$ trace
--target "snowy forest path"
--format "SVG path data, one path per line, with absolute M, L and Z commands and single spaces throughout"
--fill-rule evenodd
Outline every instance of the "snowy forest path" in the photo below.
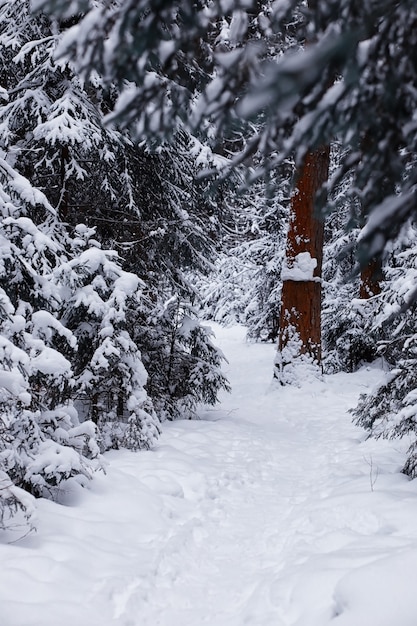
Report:
M 362 538 L 380 532 L 380 519 L 369 510 L 367 500 L 375 477 L 371 475 L 372 451 L 368 461 L 359 446 L 362 433 L 352 425 L 346 411 L 355 404 L 358 394 L 358 382 L 343 374 L 325 381 L 312 380 L 301 388 L 275 388 L 271 381 L 274 346 L 246 344 L 242 327 L 225 331 L 217 328 L 218 339 L 230 362 L 226 369 L 232 384 L 232 394 L 223 396 L 220 407 L 204 412 L 200 422 L 178 422 L 166 425 L 161 443 L 153 453 L 152 468 L 147 469 L 146 455 L 140 455 L 137 476 L 163 497 L 164 512 L 173 522 L 164 535 L 158 538 L 159 549 L 154 556 L 151 578 L 148 569 L 127 591 L 115 596 L 118 617 L 143 612 L 141 626 L 196 626 L 207 624 L 218 626 L 287 626 L 298 623 L 321 626 L 340 611 L 332 592 L 344 569 L 342 565 L 352 545 L 361 543 Z M 366 492 L 361 503 L 351 507 L 343 485 L 350 485 L 356 473 L 365 480 Z M 380 542 L 365 555 L 357 554 L 356 567 L 372 561 L 381 549 Z M 305 607 L 317 594 L 320 588 L 320 598 L 303 618 Z M 370 370 L 364 374 L 364 388 L 376 375 Z
M 369 576 L 388 590 L 402 553 L 401 568 L 413 573 L 417 562 L 416 497 L 417 485 L 397 473 L 402 458 L 399 444 L 364 439 L 364 433 L 352 424 L 347 410 L 355 405 L 359 393 L 368 389 L 382 373 L 374 368 L 364 368 L 357 374 L 340 374 L 306 381 L 301 387 L 274 387 L 271 381 L 274 345 L 246 344 L 244 328 L 216 329 L 217 340 L 230 362 L 226 367 L 233 388 L 231 395 L 223 395 L 221 405 L 201 412 L 201 420 L 166 423 L 157 449 L 147 452 L 114 451 L 105 455 L 109 462 L 107 474 L 95 477 L 90 490 L 63 494 L 65 506 L 44 500 L 39 505 L 39 532 L 14 546 L 5 547 L 0 575 L 0 626 L 240 626 L 344 626 L 413 626 L 413 621 L 396 621 L 397 601 L 391 613 L 382 607 L 378 585 L 369 586 Z M 414 620 L 417 608 L 413 593 L 405 598 L 404 606 L 411 606 Z M 367 609 L 361 600 L 365 589 Z

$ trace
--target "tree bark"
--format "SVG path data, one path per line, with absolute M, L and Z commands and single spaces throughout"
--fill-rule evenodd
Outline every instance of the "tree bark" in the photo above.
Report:
M 328 178 L 329 160 L 329 146 L 324 146 L 315 151 L 308 153 L 300 170 L 297 186 L 291 202 L 289 229 L 288 231 L 281 303 L 279 340 L 278 349 L 281 354 L 290 341 L 295 337 L 298 342 L 298 354 L 309 354 L 317 363 L 321 363 L 321 277 L 323 253 L 324 223 L 314 215 L 314 203 L 316 194 Z M 310 270 L 303 272 L 300 261 L 304 257 L 310 265 Z M 282 367 L 286 365 L 284 357 Z
M 359 297 L 362 299 L 368 299 L 373 296 L 381 293 L 381 286 L 380 282 L 382 279 L 382 261 L 380 257 L 376 259 L 372 259 L 366 266 L 362 268 L 360 278 L 360 286 Z

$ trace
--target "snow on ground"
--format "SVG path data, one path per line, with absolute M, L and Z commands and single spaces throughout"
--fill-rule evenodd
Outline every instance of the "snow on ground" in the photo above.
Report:
M 358 373 L 326 376 L 324 381 L 307 381 L 302 388 L 275 388 L 270 384 L 274 346 L 246 344 L 244 328 L 225 329 L 216 328 L 217 340 L 230 362 L 227 369 L 234 389 L 217 408 L 203 411 L 201 420 L 165 424 L 162 438 L 155 451 L 135 453 L 125 451 L 107 453 L 108 475 L 98 475 L 88 489 L 62 495 L 66 505 L 40 500 L 38 508 L 38 532 L 12 544 L 7 542 L 19 536 L 0 535 L 0 626 L 415 626 L 417 622 L 417 596 L 413 579 L 417 566 L 417 481 L 409 481 L 400 472 L 406 443 L 365 440 L 364 432 L 352 425 L 347 410 L 355 405 L 359 393 L 371 387 L 382 373 L 375 368 L 364 368 Z

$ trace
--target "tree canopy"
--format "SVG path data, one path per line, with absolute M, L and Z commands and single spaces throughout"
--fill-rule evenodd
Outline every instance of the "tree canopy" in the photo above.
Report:
M 416 150 L 416 97 L 417 60 L 415 55 L 417 10 L 412 0 L 389 1 L 321 0 L 307 3 L 297 0 L 285 0 L 278 2 L 202 1 L 198 2 L 99 0 L 93 3 L 77 0 L 69 4 L 62 0 L 32 0 L 34 10 L 48 11 L 61 20 L 77 16 L 58 47 L 57 56 L 71 59 L 85 80 L 98 72 L 107 84 L 116 84 L 120 92 L 107 118 L 107 122 L 132 125 L 140 137 L 165 136 L 180 124 L 213 135 L 230 132 L 236 125 L 246 125 L 246 141 L 236 160 L 241 160 L 258 150 L 266 157 L 264 167 L 276 167 L 292 152 L 300 162 L 305 152 L 337 137 L 346 150 L 338 168 L 327 186 L 331 189 L 346 176 L 353 173 L 349 194 L 360 199 L 363 214 L 362 231 L 359 238 L 359 257 L 362 262 L 382 252 L 386 241 L 394 237 L 414 208 L 416 177 L 414 157 Z M 252 123 L 261 117 L 264 123 L 260 127 Z

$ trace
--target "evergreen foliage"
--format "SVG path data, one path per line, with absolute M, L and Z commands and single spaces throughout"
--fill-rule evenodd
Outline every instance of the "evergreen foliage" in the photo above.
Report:
M 416 377 L 417 349 L 416 307 L 413 301 L 413 294 L 416 282 L 417 262 L 417 229 L 414 222 L 410 222 L 405 227 L 389 258 L 389 264 L 384 268 L 386 279 L 379 301 L 379 305 L 374 322 L 380 333 L 378 349 L 390 368 L 385 381 L 368 396 L 362 396 L 353 414 L 356 422 L 368 430 L 372 436 L 391 438 L 409 436 L 411 443 L 404 468 L 405 472 L 413 478 L 417 476 L 417 382 Z
M 74 383 L 73 394 L 85 400 L 86 416 L 98 424 L 103 448 L 118 447 L 125 441 L 135 449 L 152 447 L 158 438 L 159 424 L 150 400 L 145 390 L 147 375 L 138 349 L 129 332 L 129 318 L 136 309 L 140 310 L 143 286 L 136 275 L 122 270 L 116 253 L 101 249 L 92 236 L 94 232 L 81 225 L 76 230 L 78 236 L 73 243 L 75 256 L 56 270 L 55 279 L 60 288 L 63 305 L 59 319 L 76 336 L 78 348 L 74 356 Z M 111 425 L 123 419 L 127 420 L 129 427 L 128 439 L 124 428 L 119 426 L 120 433 L 119 438 L 112 437 L 108 442 L 108 431 L 115 432 Z
M 76 477 L 80 481 L 91 478 L 94 469 L 100 465 L 95 426 L 90 422 L 80 423 L 76 411 L 70 398 L 73 372 L 71 363 L 65 355 L 76 346 L 75 336 L 57 319 L 61 303 L 52 279 L 53 271 L 66 260 L 67 234 L 56 219 L 56 214 L 42 193 L 32 187 L 29 182 L 1 159 L 0 164 L 0 207 L 1 213 L 0 236 L 0 297 L 1 386 L 0 465 L 3 486 L 0 499 L 2 524 L 12 512 L 21 509 L 28 519 L 32 516 L 30 500 L 24 497 L 19 488 L 23 488 L 36 495 L 57 496 L 59 488 L 66 480 Z M 40 222 L 36 225 L 29 214 L 36 214 Z
M 0 308 L 0 332 L 1 350 L 0 385 L 2 412 L 0 432 L 0 525 L 11 525 L 11 516 L 20 512 L 31 524 L 33 504 L 22 488 L 37 496 L 57 497 L 69 479 L 84 485 L 101 464 L 100 451 L 124 446 L 134 450 L 153 447 L 160 433 L 160 419 L 195 416 L 199 402 L 216 403 L 218 390 L 229 387 L 220 367 L 223 356 L 211 342 L 209 330 L 199 324 L 190 302 L 196 298 L 196 289 L 187 276 L 190 269 L 199 273 L 211 267 L 219 230 L 216 200 L 208 196 L 206 183 L 197 181 L 202 167 L 217 167 L 213 153 L 178 125 L 173 142 L 156 146 L 134 144 L 128 132 L 103 125 L 103 118 L 118 97 L 118 87 L 94 70 L 85 81 L 69 61 L 57 60 L 55 52 L 66 32 L 79 18 L 33 16 L 28 0 L 5 0 L 0 3 L 0 81 L 0 199 L 1 203 Z M 176 293 L 181 304 L 175 315 L 163 304 Z
M 196 311 L 189 303 L 174 295 L 165 304 L 152 308 L 145 319 L 136 318 L 135 337 L 137 344 L 142 347 L 143 361 L 149 376 L 147 389 L 152 398 L 156 410 L 161 419 L 194 418 L 200 402 L 212 405 L 216 404 L 218 391 L 222 389 L 229 389 L 229 385 L 220 367 L 224 357 L 211 341 L 213 334 L 210 328 L 200 323 Z
M 229 198 L 229 202 L 234 202 L 235 224 L 233 229 L 223 227 L 222 249 L 213 272 L 206 279 L 200 279 L 204 314 L 209 318 L 225 324 L 240 323 L 247 327 L 249 339 L 255 341 L 273 341 L 277 338 L 280 301 L 281 281 L 280 277 L 285 245 L 285 228 L 288 217 L 288 198 L 291 167 L 287 167 L 266 180 L 259 180 L 246 189 L 243 195 Z
M 121 250 L 126 270 L 133 271 L 158 290 L 162 273 L 165 283 L 185 288 L 180 268 L 188 266 L 206 270 L 218 226 L 216 215 L 196 179 L 200 167 L 210 165 L 212 160 L 200 143 L 179 128 L 172 143 L 161 145 L 153 153 L 148 146 L 133 144 L 128 132 L 121 133 L 103 125 L 103 118 L 117 95 L 114 85 L 104 86 L 102 77 L 94 70 L 88 82 L 83 82 L 68 62 L 58 62 L 54 56 L 56 48 L 67 28 L 69 22 L 30 16 L 28 0 L 5 0 L 0 9 L 2 28 L 0 36 L 0 50 L 3 60 L 4 101 L 0 109 L 1 146 L 7 151 L 9 161 L 37 187 L 43 191 L 52 205 L 58 208 L 60 218 L 74 226 L 81 222 L 96 229 L 97 236 L 106 248 Z
M 374 329 L 373 322 L 378 305 L 379 297 L 360 299 L 360 277 L 355 273 L 356 259 L 356 241 L 360 231 L 361 209 L 358 202 L 353 202 L 349 193 L 350 181 L 346 181 L 337 188 L 329 199 L 329 204 L 334 206 L 334 210 L 327 218 L 325 224 L 325 237 L 323 267 L 323 284 L 324 282 L 322 313 L 323 363 L 326 372 L 353 371 L 363 362 L 371 361 L 376 357 L 377 343 L 380 333 Z M 338 160 L 339 146 L 333 145 L 333 173 L 339 165 Z
M 85 2 L 74 1 L 70 7 L 60 0 L 34 0 L 33 7 L 60 16 L 86 12 L 66 34 L 58 53 L 72 58 L 82 76 L 87 77 L 97 69 L 109 84 L 114 80 L 122 91 L 108 119 L 126 124 L 133 123 L 139 136 L 160 135 L 178 127 L 178 120 L 203 130 L 209 118 L 221 137 L 224 129 L 263 117 L 265 121 L 260 130 L 246 126 L 248 133 L 241 159 L 258 149 L 268 157 L 266 167 L 274 167 L 295 152 L 298 164 L 305 153 L 331 141 L 337 136 L 346 150 L 337 172 L 330 182 L 330 188 L 349 174 L 353 176 L 351 191 L 352 197 L 359 197 L 367 221 L 358 249 L 361 263 L 381 253 L 386 241 L 394 238 L 414 207 L 416 135 L 414 120 L 416 97 L 412 88 L 417 74 L 416 59 L 412 52 L 415 43 L 417 12 L 413 0 L 356 3 L 352 0 L 314 2 L 308 7 L 298 0 L 258 3 L 248 6 L 233 1 L 225 7 L 221 2 L 147 3 L 125 0 L 108 3 L 102 0 L 87 9 Z M 275 54 L 284 39 L 290 44 L 283 54 Z

